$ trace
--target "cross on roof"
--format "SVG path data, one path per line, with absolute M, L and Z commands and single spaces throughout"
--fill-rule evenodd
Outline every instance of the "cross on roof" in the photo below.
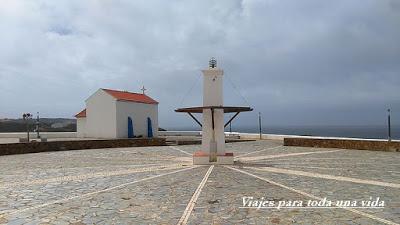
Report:
M 141 89 L 143 94 L 145 94 L 146 89 L 147 90 L 143 85 L 142 89 Z

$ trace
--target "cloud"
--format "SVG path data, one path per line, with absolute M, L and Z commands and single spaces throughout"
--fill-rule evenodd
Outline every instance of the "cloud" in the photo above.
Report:
M 0 95 L 0 117 L 17 117 L 24 111 L 39 111 L 46 116 L 70 117 L 84 107 L 84 100 L 99 87 L 136 91 L 144 84 L 150 95 L 160 101 L 160 124 L 165 127 L 193 126 L 192 121 L 184 115 L 174 114 L 173 109 L 183 106 L 201 104 L 201 82 L 197 82 L 192 91 L 187 94 L 189 89 L 200 75 L 200 69 L 206 67 L 209 58 L 214 55 L 227 76 L 225 81 L 226 103 L 232 105 L 244 105 L 248 102 L 258 111 L 262 112 L 267 122 L 273 124 L 379 124 L 384 120 L 385 108 L 392 107 L 393 113 L 400 112 L 400 29 L 400 6 L 396 0 L 317 1 L 307 0 L 299 2 L 284 0 L 202 1 L 162 0 L 142 1 L 61 1 L 39 0 L 33 1 L 3 0 L 0 9 Z M 256 124 L 256 112 L 242 115 L 236 123 L 242 126 Z M 393 115 L 394 120 L 400 123 L 400 119 Z

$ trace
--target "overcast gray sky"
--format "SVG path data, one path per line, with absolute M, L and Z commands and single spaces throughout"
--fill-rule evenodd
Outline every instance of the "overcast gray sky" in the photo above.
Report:
M 201 90 L 200 69 L 205 68 L 211 55 L 217 58 L 219 67 L 225 69 L 225 100 L 227 105 L 250 105 L 255 108 L 255 112 L 242 115 L 235 125 L 252 125 L 257 123 L 257 112 L 262 112 L 265 124 L 278 125 L 342 125 L 385 124 L 387 106 L 393 108 L 393 121 L 400 124 L 400 0 L 337 0 L 333 1 L 307 0 L 296 1 L 292 0 L 137 0 L 0 0 L 0 117 L 18 117 L 21 113 L 40 111 L 44 117 L 70 117 L 83 108 L 85 99 L 99 88 L 112 88 L 139 92 L 142 85 L 146 86 L 148 94 L 160 102 L 160 127 L 173 127 L 195 125 L 187 116 L 174 113 L 175 108 L 183 106 L 198 106 L 201 102 Z

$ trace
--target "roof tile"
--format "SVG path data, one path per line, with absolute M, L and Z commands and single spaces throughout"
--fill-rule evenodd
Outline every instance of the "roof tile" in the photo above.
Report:
M 158 102 L 148 96 L 144 94 L 135 93 L 124 91 L 113 90 L 107 89 L 101 89 L 103 90 L 118 100 L 123 101 L 129 101 L 141 103 L 150 104 L 158 104 Z
M 86 108 L 82 110 L 82 111 L 75 115 L 76 118 L 85 118 L 86 116 Z

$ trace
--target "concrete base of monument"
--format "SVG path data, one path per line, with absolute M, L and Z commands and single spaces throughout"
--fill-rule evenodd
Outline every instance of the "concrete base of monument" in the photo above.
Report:
M 196 165 L 233 165 L 234 163 L 234 157 L 233 153 L 226 153 L 223 155 L 217 155 L 217 161 L 215 162 L 210 162 L 210 156 L 209 154 L 202 151 L 198 151 L 194 153 L 193 158 L 193 164 Z

